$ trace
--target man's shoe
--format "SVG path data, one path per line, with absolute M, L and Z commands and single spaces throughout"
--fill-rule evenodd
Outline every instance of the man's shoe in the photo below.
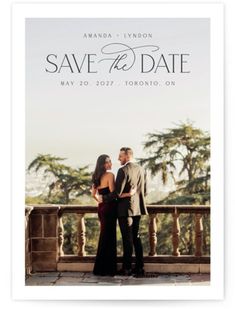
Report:
M 132 272 L 134 275 L 134 277 L 144 277 L 145 276 L 145 272 L 144 268 L 134 268 L 132 271 Z
M 118 271 L 117 270 L 117 275 L 124 276 L 131 276 L 132 274 L 132 270 L 130 269 L 122 269 Z

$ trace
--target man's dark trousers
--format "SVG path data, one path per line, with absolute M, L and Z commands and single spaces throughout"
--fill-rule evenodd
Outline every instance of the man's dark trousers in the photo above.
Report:
M 123 269 L 131 269 L 131 263 L 132 259 L 133 247 L 134 245 L 136 261 L 135 267 L 136 269 L 140 269 L 144 267 L 143 258 L 143 250 L 141 240 L 139 234 L 139 227 L 141 216 L 134 216 L 124 217 L 124 216 L 118 218 L 120 228 L 122 236 L 123 244 Z

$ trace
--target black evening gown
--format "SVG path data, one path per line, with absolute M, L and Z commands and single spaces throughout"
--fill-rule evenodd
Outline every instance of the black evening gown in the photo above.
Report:
M 116 237 L 117 215 L 117 203 L 115 200 L 107 203 L 103 202 L 98 204 L 98 215 L 100 223 L 100 232 L 97 252 L 94 266 L 93 270 L 93 274 L 103 276 L 115 276 L 117 269 L 117 258 Z M 110 193 L 109 187 L 104 187 L 106 188 L 98 189 L 99 194 L 104 195 Z

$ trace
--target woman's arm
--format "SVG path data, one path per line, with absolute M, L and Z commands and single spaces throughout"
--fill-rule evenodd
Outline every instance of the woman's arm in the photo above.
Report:
M 120 196 L 119 194 L 119 198 L 131 197 L 132 196 L 136 193 L 136 188 L 131 188 L 131 190 L 127 193 L 122 193 Z
M 115 190 L 115 177 L 113 173 L 109 173 L 108 177 L 108 181 L 109 191 L 112 192 Z
M 99 196 L 99 202 L 109 202 L 118 198 L 121 198 L 130 197 L 136 193 L 136 188 L 130 190 L 130 192 L 126 193 L 121 193 L 123 190 L 125 185 L 126 179 L 126 178 L 125 174 L 121 168 L 118 171 L 116 182 L 115 184 L 115 178 L 113 174 L 114 173 L 110 173 L 108 180 L 108 184 L 110 192 L 109 194 L 103 196 Z
M 116 181 L 114 181 L 114 175 L 112 176 L 113 180 L 109 182 L 111 183 L 111 185 L 110 189 L 112 190 L 112 182 L 114 186 L 115 187 L 113 191 L 108 194 L 102 196 L 102 201 L 106 202 L 110 202 L 119 198 L 119 196 L 122 192 L 124 188 L 126 181 L 126 176 L 122 168 L 119 168 L 116 179 Z
M 113 173 L 111 173 L 109 174 L 108 183 L 110 192 L 113 192 L 115 189 L 115 177 Z M 135 189 L 131 188 L 130 192 L 126 193 L 119 194 L 118 197 L 121 198 L 130 197 L 136 193 L 136 187 Z
M 114 192 L 115 188 L 115 178 L 114 174 L 110 173 L 109 175 L 108 182 L 110 192 Z M 136 193 L 136 189 L 133 189 L 133 188 L 129 191 L 131 192 L 119 194 L 118 197 L 121 198 L 130 197 Z
M 99 202 L 97 194 L 97 190 L 94 186 L 93 184 L 92 186 L 92 191 L 91 189 L 92 192 L 91 193 L 93 198 L 98 202 Z

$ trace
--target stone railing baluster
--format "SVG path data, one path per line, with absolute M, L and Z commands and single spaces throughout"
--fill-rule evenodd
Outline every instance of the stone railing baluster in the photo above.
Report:
M 203 232 L 203 227 L 202 218 L 202 214 L 195 214 L 195 256 L 202 256 L 202 250 Z
M 156 212 L 155 214 L 150 214 L 149 217 L 149 241 L 150 249 L 149 256 L 156 256 L 157 254 L 157 224 L 158 220 Z
M 178 256 L 180 255 L 179 248 L 179 242 L 180 228 L 179 219 L 179 215 L 177 211 L 177 210 L 176 206 L 175 209 L 173 213 L 172 212 L 173 219 L 172 236 L 173 251 L 172 254 L 174 256 Z
M 78 256 L 85 256 L 86 254 L 85 250 L 86 232 L 84 216 L 84 214 L 77 214 L 78 220 Z
M 64 229 L 62 217 L 63 213 L 64 212 L 60 209 L 58 212 L 58 245 L 59 256 L 64 256 L 63 246 L 64 242 Z

